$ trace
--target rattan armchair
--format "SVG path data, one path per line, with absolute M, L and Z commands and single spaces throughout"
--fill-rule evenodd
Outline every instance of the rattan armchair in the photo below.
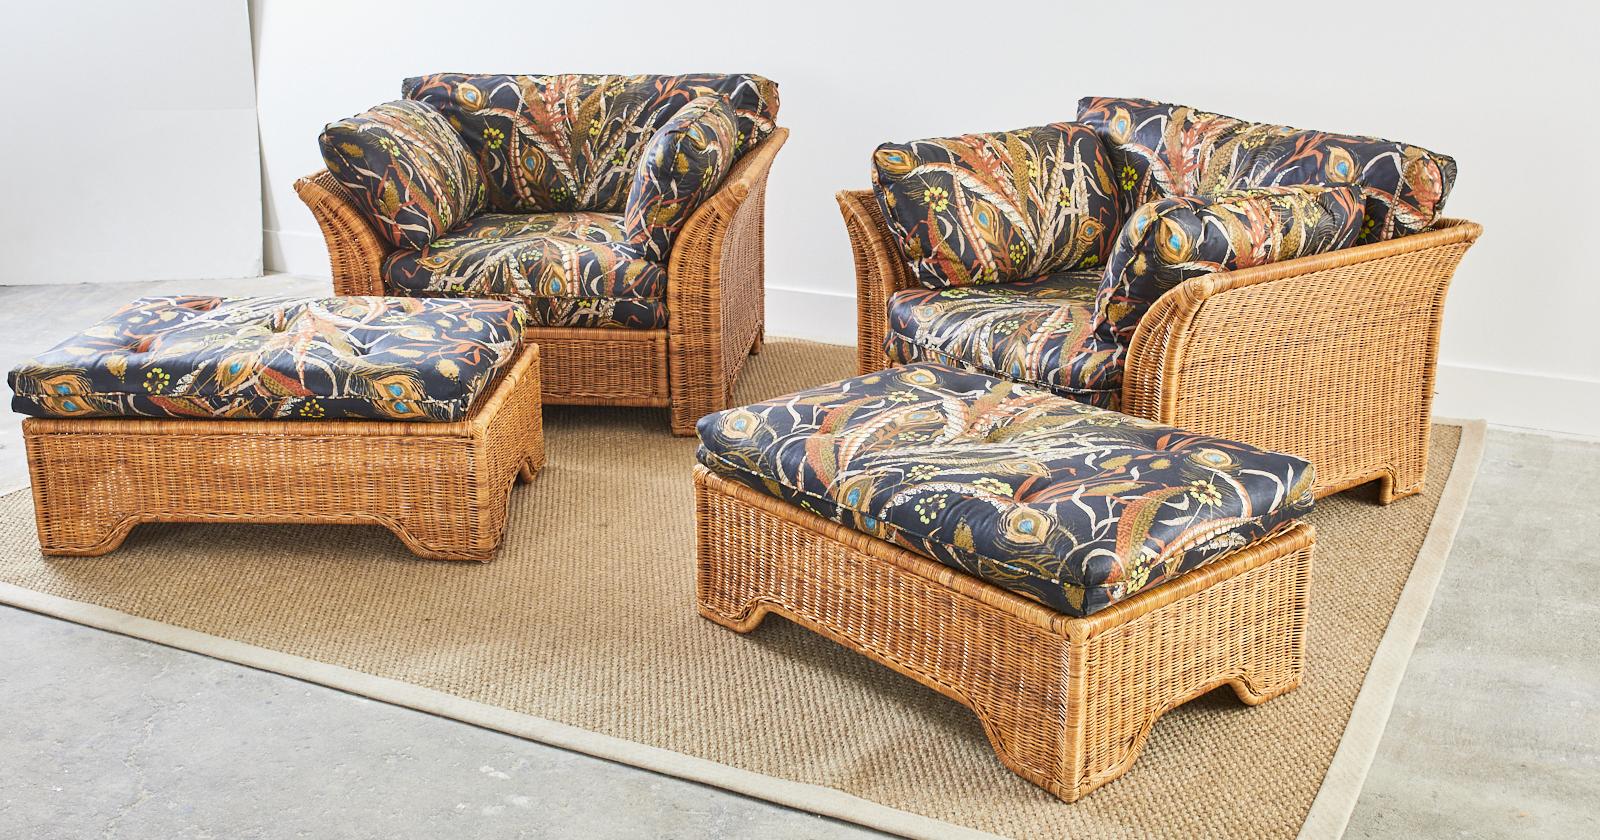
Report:
M 1163 295 L 1140 322 L 1129 349 L 1123 374 L 1121 410 L 1132 415 L 1307 458 L 1316 468 L 1318 497 L 1379 479 L 1382 503 L 1420 492 L 1424 484 L 1440 327 L 1448 284 L 1463 254 L 1482 232 L 1480 224 L 1443 218 L 1429 230 L 1405 237 L 1187 281 Z M 858 292 L 858 367 L 862 374 L 891 365 L 884 352 L 888 297 L 916 284 L 870 190 L 840 191 L 837 196 L 854 253 Z
M 671 317 L 666 329 L 529 327 L 526 337 L 540 346 L 544 403 L 551 404 L 669 407 L 672 432 L 693 435 L 695 421 L 703 415 L 729 406 L 732 387 L 748 355 L 759 352 L 764 334 L 764 196 L 769 169 L 789 132 L 780 126 L 733 166 L 719 190 L 695 211 L 675 241 L 668 265 L 667 307 Z M 384 295 L 382 263 L 393 247 L 373 231 L 349 194 L 325 169 L 297 181 L 294 188 L 319 222 L 329 250 L 336 295 Z

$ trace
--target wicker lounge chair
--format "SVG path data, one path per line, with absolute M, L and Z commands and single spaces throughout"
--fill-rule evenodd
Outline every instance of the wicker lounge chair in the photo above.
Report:
M 1378 479 L 1382 503 L 1416 493 L 1423 487 L 1441 320 L 1448 285 L 1459 260 L 1481 233 L 1478 223 L 1441 217 L 1421 231 L 1343 249 L 1191 278 L 1164 293 L 1144 314 L 1125 349 L 1117 407 L 1124 413 L 1307 458 L 1316 466 L 1318 497 Z M 859 372 L 879 371 L 892 363 L 885 353 L 889 298 L 901 290 L 921 288 L 872 190 L 850 190 L 836 194 L 854 254 L 857 275 Z M 1109 102 L 1154 108 L 1155 102 L 1089 99 L 1080 107 L 1080 116 Z M 1166 105 L 1192 120 L 1228 118 Z M 1294 130 L 1240 123 L 1275 137 Z M 1189 195 L 1205 188 L 1191 183 Z
M 551 326 L 532 321 L 526 337 L 540 346 L 545 404 L 669 407 L 672 432 L 690 435 L 699 416 L 729 405 L 732 387 L 749 354 L 760 352 L 764 327 L 764 195 L 769 170 L 789 131 L 770 125 L 760 141 L 742 152 L 715 192 L 694 208 L 671 245 L 670 257 L 662 261 L 666 273 L 665 308 L 671 315 L 664 325 L 636 328 L 608 326 Z M 327 169 L 296 181 L 296 190 L 318 220 L 329 249 L 335 293 L 343 295 L 395 294 L 397 290 L 385 282 L 385 261 L 397 248 L 374 229 L 356 196 Z M 593 86 L 621 79 L 626 85 L 673 77 L 530 77 Z M 762 105 L 776 111 L 775 86 Z

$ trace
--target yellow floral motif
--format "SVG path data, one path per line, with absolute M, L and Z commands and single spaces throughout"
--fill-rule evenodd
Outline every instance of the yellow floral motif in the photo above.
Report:
M 1222 494 L 1212 482 L 1202 479 L 1197 479 L 1190 482 L 1188 489 L 1189 495 L 1203 504 L 1216 505 L 1222 503 Z
M 1011 245 L 1009 249 L 1011 260 L 1015 263 L 1022 263 L 1027 257 L 1028 253 L 1028 249 L 1025 243 L 1018 242 Z
M 1072 203 L 1072 192 L 1070 186 L 1064 184 L 1060 189 L 1058 197 L 1058 204 L 1062 207 L 1070 207 Z
M 914 481 L 925 481 L 938 475 L 940 471 L 939 467 L 929 464 L 916 464 L 909 469 L 906 474 L 908 479 Z
M 1120 186 L 1124 191 L 1131 190 L 1137 182 L 1137 171 L 1130 165 L 1125 165 L 1122 169 L 1120 175 Z
M 298 413 L 301 417 L 314 419 L 325 417 L 325 410 L 321 404 L 313 397 L 308 399 L 300 405 Z
M 915 402 L 919 399 L 914 393 L 907 391 L 896 391 L 888 394 L 886 397 L 889 401 L 899 403 L 906 403 Z
M 914 509 L 920 521 L 925 524 L 931 523 L 937 519 L 948 506 L 948 496 L 942 493 L 929 496 L 915 502 Z
M 491 149 L 500 149 L 504 140 L 504 133 L 499 129 L 492 127 L 484 127 L 483 134 L 487 146 Z
M 603 126 L 602 122 L 598 119 L 592 119 L 588 127 L 588 133 L 590 137 L 598 137 L 601 133 Z
M 972 482 L 973 487 L 998 496 L 1010 496 L 1014 495 L 1014 489 L 1004 482 L 992 477 L 984 476 Z
M 933 212 L 944 212 L 948 207 L 949 194 L 944 188 L 935 186 L 925 189 L 923 197 L 925 202 Z
M 454 381 L 459 379 L 460 371 L 458 364 L 454 361 L 449 359 L 442 359 L 437 362 L 436 367 L 437 371 L 443 376 L 450 380 Z
M 170 375 L 165 372 L 162 368 L 156 367 L 147 372 L 144 383 L 145 390 L 151 393 L 160 394 L 170 383 Z

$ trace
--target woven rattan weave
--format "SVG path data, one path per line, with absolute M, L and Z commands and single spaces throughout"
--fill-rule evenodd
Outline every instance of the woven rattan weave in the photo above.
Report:
M 1445 218 L 1428 231 L 1382 242 L 1189 280 L 1164 294 L 1140 321 L 1125 363 L 1120 411 L 1147 419 L 1307 458 L 1317 468 L 1318 497 L 1379 478 L 1383 502 L 1419 492 L 1423 488 L 1441 320 L 1449 282 L 1461 257 L 1482 232 L 1477 223 Z M 862 374 L 889 366 L 884 351 L 888 298 L 896 291 L 916 286 L 870 190 L 838 192 L 837 197 L 854 253 L 858 292 L 858 367 Z
M 178 419 L 24 419 L 23 425 L 40 545 L 45 555 L 102 555 L 117 548 L 136 524 L 147 522 L 218 522 L 376 524 L 392 530 L 415 554 L 434 559 L 487 560 L 498 550 L 505 529 L 511 485 L 518 476 L 530 481 L 544 463 L 539 380 L 539 347 L 528 345 L 465 420 L 457 422 L 196 420 Z
M 1074 618 L 696 467 L 697 599 L 702 615 L 737 632 L 750 632 L 769 612 L 781 615 L 953 698 L 974 711 L 1004 765 L 1066 801 L 1073 801 L 1128 771 L 1160 714 L 1225 683 L 1247 704 L 1258 704 L 1298 687 L 1303 670 L 1313 531 L 1304 523 L 1088 617 Z
M 732 386 L 750 353 L 759 351 L 764 329 L 764 211 L 766 182 L 773 160 L 788 136 L 788 129 L 778 128 L 736 163 L 718 191 L 696 210 L 676 239 L 668 265 L 668 328 L 655 330 L 529 327 L 528 338 L 542 347 L 544 400 L 547 404 L 571 404 L 669 407 L 672 432 L 689 436 L 700 416 L 729 406 Z M 382 295 L 382 262 L 392 247 L 374 232 L 346 190 L 324 170 L 295 182 L 297 192 L 318 220 L 329 248 L 336 295 Z

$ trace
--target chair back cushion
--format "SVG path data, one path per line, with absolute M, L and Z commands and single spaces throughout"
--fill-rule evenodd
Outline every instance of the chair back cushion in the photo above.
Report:
M 1348 247 L 1356 242 L 1365 214 L 1360 191 L 1353 187 L 1274 187 L 1158 199 L 1137 208 L 1123 227 L 1106 269 L 1096 301 L 1095 328 L 1098 337 L 1126 345 L 1146 312 L 1162 294 L 1186 280 L 1209 273 L 1240 269 Z
M 646 145 L 672 116 L 699 96 L 709 93 L 725 95 L 733 108 L 738 131 L 735 155 L 759 142 L 772 131 L 779 103 L 776 84 L 762 77 L 748 74 L 628 75 L 501 75 L 445 73 L 407 79 L 402 86 L 405 98 L 433 105 L 449 119 L 481 164 L 488 184 L 488 201 L 496 211 L 518 213 L 573 211 L 621 212 Z
M 671 117 L 645 145 L 624 209 L 624 236 L 639 247 L 643 258 L 665 264 L 669 257 L 674 239 L 695 209 L 716 190 L 733 165 L 738 132 L 735 113 L 726 99 L 719 95 L 705 95 L 694 100 Z
M 1138 99 L 1090 97 L 1079 100 L 1078 121 L 1093 126 L 1103 139 L 1116 171 L 1117 184 L 1127 207 L 1138 207 L 1157 198 L 1203 195 L 1226 190 L 1299 185 L 1357 185 L 1365 192 L 1366 218 L 1358 243 L 1380 241 L 1425 230 L 1440 216 L 1456 174 L 1454 159 L 1419 147 L 1378 138 L 1297 129 L 1288 126 L 1254 123 L 1181 105 Z
M 485 185 L 478 164 L 449 123 L 433 108 L 417 102 L 397 101 L 383 104 L 355 116 L 329 124 L 318 139 L 323 159 L 333 177 L 350 192 L 378 235 L 397 247 L 416 249 L 425 247 L 452 227 L 478 213 L 484 207 Z
M 1101 266 L 1109 254 L 1120 219 L 1118 194 L 1111 179 L 1111 162 L 1093 129 L 1069 122 L 1018 130 L 882 144 L 874 153 L 873 185 L 882 213 L 917 278 L 929 288 L 1007 282 L 1060 271 Z

